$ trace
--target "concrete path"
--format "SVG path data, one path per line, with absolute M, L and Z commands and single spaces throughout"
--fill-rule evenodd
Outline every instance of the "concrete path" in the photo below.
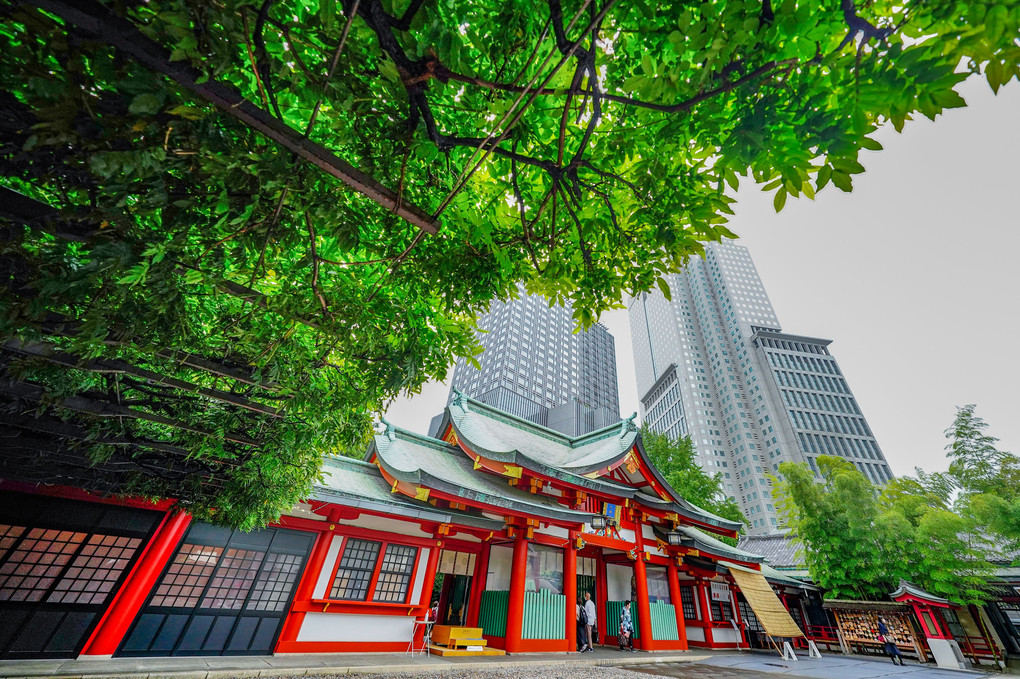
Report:
M 549 668 L 559 666 L 618 666 L 636 670 L 635 677 L 641 679 L 641 674 L 688 679 L 743 677 L 751 678 L 780 675 L 810 679 L 978 679 L 991 676 L 980 672 L 943 670 L 914 663 L 901 668 L 884 661 L 831 655 L 818 659 L 803 658 L 797 663 L 783 661 L 778 656 L 758 653 L 715 653 L 698 649 L 688 652 L 665 652 L 624 654 L 614 649 L 605 648 L 586 654 L 552 653 L 470 658 L 444 658 L 398 654 L 323 654 L 268 656 L 88 659 L 82 660 L 32 660 L 0 662 L 0 679 L 28 678 L 39 679 L 90 679 L 100 677 L 120 679 L 225 679 L 237 677 L 275 677 L 368 674 L 406 675 L 416 673 L 514 668 L 520 670 L 534 669 L 533 677 L 541 677 Z M 517 672 L 525 677 L 532 673 Z
M 360 674 L 383 674 L 406 675 L 411 673 L 497 668 L 535 668 L 534 676 L 541 676 L 543 668 L 568 665 L 656 665 L 662 663 L 685 663 L 708 659 L 711 653 L 699 651 L 687 652 L 622 653 L 614 648 L 600 648 L 592 653 L 550 653 L 503 656 L 447 658 L 391 653 L 312 654 L 271 656 L 136 658 L 64 660 L 25 660 L 0 662 L 0 679 L 26 678 L 71 679 L 106 677 L 121 679 L 226 679 L 236 677 L 276 677 Z
M 793 677 L 801 677 L 813 679 L 976 679 L 992 676 L 982 672 L 940 669 L 935 667 L 909 662 L 904 666 L 895 665 L 888 659 L 876 659 L 825 654 L 821 659 L 811 659 L 803 656 L 796 662 L 783 661 L 780 657 L 755 653 L 740 655 L 716 655 L 698 663 L 700 667 L 707 666 Z

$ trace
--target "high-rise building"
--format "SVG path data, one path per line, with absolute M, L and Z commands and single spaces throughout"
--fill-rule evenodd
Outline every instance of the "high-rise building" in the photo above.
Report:
M 835 360 L 828 351 L 829 340 L 784 334 L 746 247 L 729 241 L 707 246 L 704 258 L 691 259 L 681 273 L 668 277 L 671 300 L 658 291 L 633 298 L 628 306 L 638 387 L 644 424 L 677 439 L 691 436 L 699 463 L 707 473 L 722 473 L 726 492 L 743 508 L 753 534 L 769 533 L 781 527 L 767 474 L 777 474 L 780 461 L 805 462 L 817 473 L 816 456 L 835 455 L 851 461 L 872 481 L 883 484 L 894 476 Z
M 450 399 L 455 389 L 506 412 L 572 436 L 584 434 L 618 422 L 620 418 L 614 339 L 604 326 L 597 324 L 584 331 L 574 333 L 575 325 L 570 306 L 553 306 L 542 296 L 522 293 L 519 298 L 504 302 L 494 302 L 489 311 L 479 319 L 479 340 L 485 350 L 479 357 L 480 369 L 475 368 L 463 359 L 458 360 L 454 370 Z

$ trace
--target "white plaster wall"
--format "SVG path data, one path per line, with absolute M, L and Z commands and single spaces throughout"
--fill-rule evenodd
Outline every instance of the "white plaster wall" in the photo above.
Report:
M 645 524 L 642 524 L 642 535 L 645 540 L 653 544 L 656 542 L 656 535 L 655 537 L 653 526 Z
M 704 628 L 698 627 L 686 626 L 686 637 L 688 641 L 705 641 Z
M 568 529 L 555 526 L 549 526 L 541 529 L 540 534 L 556 538 L 567 539 L 569 538 L 569 531 Z
M 344 540 L 343 536 L 335 535 L 331 539 L 330 545 L 327 554 L 313 590 L 313 598 L 318 599 L 324 599 L 330 585 L 329 580 L 332 574 Z
M 722 643 L 736 643 L 738 639 L 735 629 L 729 628 L 725 628 L 715 627 L 712 632 L 714 641 Z
M 401 536 L 432 537 L 430 533 L 423 531 L 420 526 L 416 523 L 364 514 L 357 519 L 352 521 L 342 521 L 341 524 L 397 534 Z
M 633 573 L 633 568 L 628 566 L 613 564 L 608 564 L 606 568 L 607 572 L 607 595 L 609 601 L 618 601 L 629 600 L 631 597 L 631 580 Z
M 950 641 L 945 639 L 938 639 L 928 638 L 926 640 L 939 668 L 961 669 L 963 665 L 957 655 Z
M 512 558 L 513 552 L 512 547 L 504 546 L 492 546 L 489 557 L 488 568 L 486 583 L 486 590 L 498 591 L 510 589 L 510 576 L 512 564 Z
M 619 528 L 618 532 L 619 532 L 620 539 L 627 542 L 634 543 L 636 542 L 636 535 L 634 530 L 623 528 Z
M 419 550 L 418 561 L 416 565 L 416 569 L 415 577 L 412 588 L 411 596 L 409 601 L 413 604 L 419 602 L 422 592 L 424 580 L 427 568 L 428 560 L 431 553 L 431 548 L 423 548 Z
M 379 615 L 365 615 L 310 612 L 306 614 L 297 636 L 298 642 L 406 642 L 410 640 L 413 624 L 413 618 L 401 616 Z

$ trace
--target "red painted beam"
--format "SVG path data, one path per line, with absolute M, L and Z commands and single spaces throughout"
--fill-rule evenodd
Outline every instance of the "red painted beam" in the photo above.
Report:
M 166 517 L 128 577 L 118 594 L 82 651 L 81 656 L 111 656 L 117 650 L 130 627 L 184 534 L 191 521 L 190 515 L 178 512 Z

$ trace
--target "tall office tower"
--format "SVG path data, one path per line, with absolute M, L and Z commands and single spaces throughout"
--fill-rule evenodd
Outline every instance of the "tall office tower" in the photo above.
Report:
M 481 369 L 476 369 L 461 358 L 455 366 L 450 399 L 454 388 L 509 413 L 573 436 L 584 434 L 620 421 L 614 338 L 603 325 L 597 324 L 586 331 L 575 333 L 571 308 L 561 306 L 550 307 L 546 298 L 521 292 L 520 298 L 504 302 L 494 302 L 489 312 L 479 319 L 479 340 L 485 349 L 479 358 Z
M 704 259 L 691 259 L 681 273 L 668 277 L 671 301 L 658 291 L 633 298 L 628 306 L 639 395 L 645 424 L 674 438 L 691 436 L 700 466 L 710 473 L 722 472 L 725 490 L 743 509 L 753 534 L 769 533 L 781 527 L 767 474 L 777 472 L 780 461 L 806 462 L 817 475 L 817 455 L 836 455 L 853 462 L 872 482 L 883 483 L 894 477 L 825 340 L 783 333 L 746 247 L 729 242 L 708 245 Z

